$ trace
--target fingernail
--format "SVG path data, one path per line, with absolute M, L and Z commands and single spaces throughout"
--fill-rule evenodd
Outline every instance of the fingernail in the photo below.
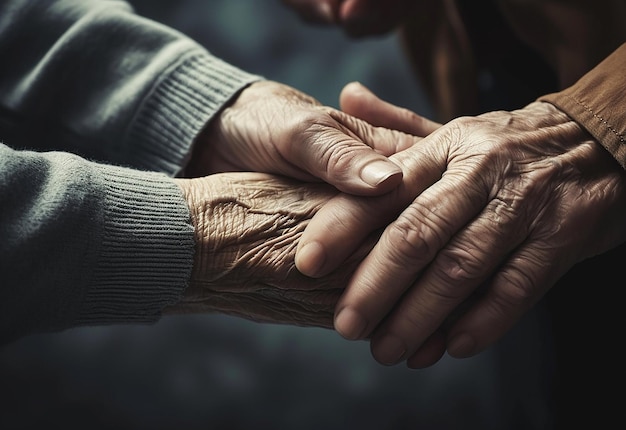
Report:
M 343 337 L 349 340 L 356 340 L 362 338 L 367 326 L 367 321 L 358 313 L 351 308 L 347 307 L 340 310 L 335 318 L 334 325 L 336 331 Z
M 385 335 L 381 340 L 372 341 L 372 353 L 375 359 L 382 364 L 389 365 L 394 365 L 401 361 L 406 353 L 406 347 L 403 341 L 393 335 Z
M 361 169 L 360 176 L 363 181 L 372 186 L 377 186 L 390 179 L 399 175 L 402 175 L 402 170 L 391 162 L 379 160 L 377 160 L 367 164 Z
M 465 333 L 462 333 L 452 338 L 448 343 L 447 349 L 449 354 L 454 357 L 458 358 L 462 358 L 469 357 L 475 354 L 476 343 L 473 337 Z
M 297 252 L 295 258 L 295 264 L 297 269 L 303 274 L 307 276 L 315 276 L 322 268 L 326 259 L 325 251 L 323 247 L 320 243 L 314 241 L 306 244 L 299 250 Z

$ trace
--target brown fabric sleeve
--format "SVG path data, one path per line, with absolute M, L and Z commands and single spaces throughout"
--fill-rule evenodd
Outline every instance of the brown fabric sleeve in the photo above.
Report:
M 538 100 L 551 103 L 566 113 L 574 120 L 580 124 L 613 155 L 626 170 L 626 42 L 603 61 L 569 88 L 559 92 L 542 96 Z

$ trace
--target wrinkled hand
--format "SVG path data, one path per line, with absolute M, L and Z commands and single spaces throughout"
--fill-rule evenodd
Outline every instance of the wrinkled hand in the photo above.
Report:
M 333 24 L 338 25 L 350 36 L 357 37 L 380 35 L 387 33 L 399 25 L 403 18 L 413 9 L 420 5 L 414 0 L 282 0 L 284 4 L 294 9 L 297 14 L 306 22 L 325 25 Z
M 188 176 L 203 176 L 217 172 L 234 171 L 251 171 L 278 174 L 305 181 L 324 181 L 347 193 L 362 195 L 382 194 L 396 187 L 401 181 L 402 170 L 388 160 L 387 156 L 409 147 L 418 139 L 414 136 L 374 126 L 336 109 L 322 105 L 313 98 L 285 85 L 270 81 L 262 81 L 250 85 L 218 117 L 213 120 L 196 142 L 191 161 L 186 170 Z
M 224 173 L 196 179 L 177 179 L 190 208 L 192 224 L 195 228 L 196 252 L 191 280 L 182 301 L 165 311 L 167 313 L 198 313 L 215 312 L 242 317 L 255 321 L 332 328 L 333 313 L 335 305 L 358 261 L 364 258 L 376 239 L 371 240 L 369 246 L 364 245 L 342 268 L 325 277 L 314 279 L 303 276 L 295 269 L 294 258 L 297 242 L 309 220 L 321 206 L 338 192 L 326 184 L 306 184 L 270 175 L 257 173 Z
M 391 157 L 404 171 L 403 185 L 385 196 L 366 198 L 339 194 L 313 217 L 300 241 L 296 257 L 297 268 L 312 277 L 327 274 L 337 267 L 372 230 L 385 228 L 376 246 L 359 266 L 336 308 L 335 328 L 348 339 L 371 337 L 372 354 L 380 363 L 393 364 L 406 360 L 409 367 L 425 367 L 436 363 L 446 351 L 454 357 L 471 357 L 494 343 L 574 265 L 587 258 L 607 251 L 626 241 L 626 174 L 612 156 L 566 115 L 548 103 L 535 102 L 515 112 L 502 111 L 453 120 L 407 150 Z

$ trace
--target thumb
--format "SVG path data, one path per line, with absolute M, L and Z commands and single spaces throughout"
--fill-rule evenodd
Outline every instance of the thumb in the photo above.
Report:
M 300 155 L 301 162 L 307 164 L 306 169 L 313 175 L 333 185 L 341 191 L 355 195 L 379 195 L 390 191 L 399 185 L 402 180 L 402 169 L 386 157 L 355 137 L 350 136 L 340 129 L 333 129 L 317 137 L 312 145 L 307 145 L 304 153 Z
M 351 82 L 346 85 L 341 92 L 339 101 L 341 109 L 348 114 L 368 122 L 375 126 L 393 129 L 421 137 L 424 137 L 431 133 L 441 126 L 441 124 L 430 120 L 407 109 L 394 105 L 379 98 L 367 88 L 358 82 Z

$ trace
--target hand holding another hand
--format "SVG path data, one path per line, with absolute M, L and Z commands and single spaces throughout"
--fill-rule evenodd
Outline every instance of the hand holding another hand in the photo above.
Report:
M 453 120 L 405 151 L 389 157 L 403 169 L 403 183 L 387 195 L 367 198 L 338 194 L 313 217 L 301 239 L 296 256 L 297 267 L 308 276 L 323 276 L 333 271 L 374 231 L 385 229 L 376 245 L 356 270 L 338 304 L 334 327 L 349 340 L 370 337 L 373 356 L 382 363 L 393 364 L 406 360 L 410 367 L 425 367 L 437 362 L 446 350 L 455 357 L 470 357 L 494 343 L 576 263 L 611 249 L 626 240 L 626 173 L 605 149 L 563 113 L 548 103 L 535 102 L 515 112 L 501 111 Z M 380 108 L 377 117 L 367 117 L 368 111 L 357 112 L 364 120 L 380 120 L 386 109 Z M 402 115 L 393 116 L 393 109 L 386 112 L 400 123 Z
M 197 178 L 176 180 L 187 200 L 196 232 L 196 254 L 192 279 L 182 301 L 165 312 L 217 312 L 236 315 L 253 320 L 332 328 L 335 305 L 357 265 L 372 248 L 376 235 L 365 241 L 340 269 L 325 277 L 314 279 L 302 275 L 295 267 L 294 260 L 297 243 L 311 217 L 340 190 L 357 194 L 380 194 L 398 185 L 401 180 L 401 169 L 385 157 L 413 145 L 422 136 L 439 126 L 404 109 L 396 116 L 381 114 L 381 123 L 374 125 L 338 110 L 320 105 L 316 100 L 290 87 L 270 81 L 263 81 L 250 86 L 210 124 L 198 141 L 187 173 Z M 378 117 L 380 108 L 389 109 L 384 103 L 371 105 L 360 98 L 371 94 L 358 84 L 349 84 L 341 97 L 340 104 L 353 107 L 355 114 Z M 392 131 L 393 125 L 411 124 L 404 132 Z M 283 176 L 316 182 L 300 182 Z M 278 173 L 282 176 L 247 171 Z M 320 178 L 337 187 L 320 182 Z

